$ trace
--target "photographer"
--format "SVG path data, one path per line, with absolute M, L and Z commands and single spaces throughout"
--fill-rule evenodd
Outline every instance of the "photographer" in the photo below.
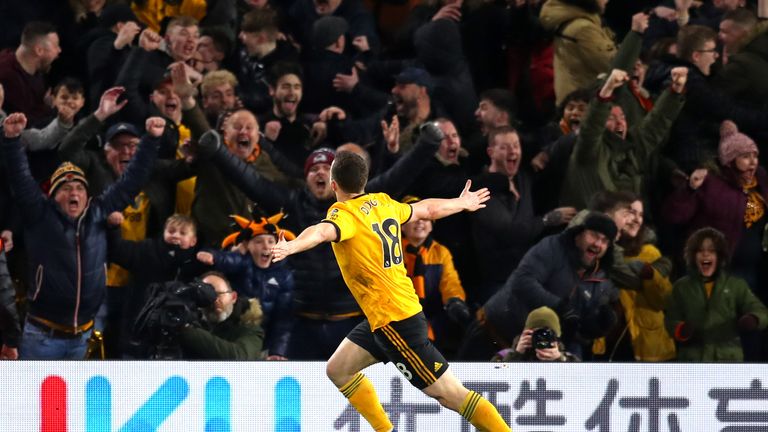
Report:
M 523 332 L 513 342 L 514 349 L 510 348 L 500 351 L 493 357 L 492 361 L 516 362 L 531 361 L 579 361 L 579 359 L 565 350 L 564 346 L 560 340 L 561 332 L 559 318 L 553 310 L 547 307 L 541 307 L 534 310 L 528 315 Z
M 183 352 L 183 358 L 188 359 L 249 360 L 259 360 L 265 334 L 260 326 L 262 314 L 259 302 L 255 299 L 246 300 L 238 297 L 223 274 L 216 272 L 209 272 L 202 279 L 203 285 L 209 284 L 215 291 L 215 301 L 203 311 L 203 319 L 196 323 L 188 323 L 181 328 L 178 335 L 178 340 Z

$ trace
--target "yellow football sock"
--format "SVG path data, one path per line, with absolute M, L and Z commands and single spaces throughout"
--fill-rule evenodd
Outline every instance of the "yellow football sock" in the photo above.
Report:
M 459 414 L 465 418 L 480 431 L 487 432 L 511 432 L 511 428 L 504 421 L 494 406 L 479 394 L 471 390 L 459 408 Z
M 339 389 L 342 393 L 349 401 L 352 406 L 363 416 L 376 432 L 388 432 L 392 430 L 393 426 L 389 419 L 380 402 L 373 386 L 369 379 L 363 373 L 358 373 L 347 383 Z

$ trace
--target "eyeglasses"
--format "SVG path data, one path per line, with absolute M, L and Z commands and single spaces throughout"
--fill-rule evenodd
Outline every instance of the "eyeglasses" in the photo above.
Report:
M 217 296 L 220 296 L 228 294 L 233 292 L 233 290 L 229 290 L 225 291 L 217 292 Z
M 711 53 L 717 53 L 717 49 L 713 49 L 715 48 L 711 49 L 705 49 L 695 50 L 696 52 Z

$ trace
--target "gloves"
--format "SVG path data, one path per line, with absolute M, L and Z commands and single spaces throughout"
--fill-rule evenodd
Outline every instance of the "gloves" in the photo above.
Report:
M 630 260 L 627 264 L 634 273 L 638 275 L 641 279 L 648 280 L 652 279 L 654 275 L 654 270 L 652 266 L 642 261 L 638 260 Z
M 196 145 L 197 155 L 200 159 L 207 159 L 213 156 L 222 145 L 222 140 L 220 135 L 215 130 L 210 130 L 203 134 Z
M 420 130 L 419 138 L 422 138 L 437 145 L 444 139 L 445 135 L 439 127 L 437 122 L 427 122 L 421 125 Z
M 754 315 L 748 313 L 739 318 L 737 324 L 739 329 L 743 331 L 752 331 L 758 329 L 759 319 Z
M 467 304 L 461 299 L 456 297 L 451 297 L 445 305 L 444 308 L 448 316 L 455 322 L 461 324 L 467 323 L 471 319 L 471 315 L 470 310 Z
M 571 304 L 569 298 L 564 298 L 557 307 L 557 312 L 561 322 L 562 334 L 562 339 L 568 339 L 577 332 L 581 320 L 581 316 L 578 310 Z
M 681 322 L 676 326 L 673 337 L 676 341 L 681 342 L 685 342 L 689 341 L 692 337 L 695 331 L 694 325 L 689 322 Z

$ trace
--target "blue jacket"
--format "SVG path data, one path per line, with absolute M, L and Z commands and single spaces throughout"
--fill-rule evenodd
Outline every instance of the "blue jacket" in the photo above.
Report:
M 56 202 L 42 193 L 32 176 L 24 150 L 18 139 L 3 139 L 2 151 L 6 162 L 8 179 L 24 221 L 24 235 L 32 286 L 28 292 L 29 314 L 69 327 L 77 327 L 93 319 L 105 295 L 107 251 L 106 216 L 115 211 L 121 211 L 132 202 L 148 179 L 157 154 L 159 140 L 145 136 L 135 156 L 123 176 L 99 196 L 90 197 L 83 214 L 74 220 L 62 212 Z
M 276 263 L 265 269 L 256 266 L 249 254 L 245 255 L 235 252 L 212 251 L 216 269 L 226 274 L 234 290 L 241 296 L 259 299 L 264 316 L 262 324 L 266 334 L 265 345 L 271 355 L 278 355 L 286 357 L 293 323 L 293 300 L 294 280 L 292 272 L 285 262 Z

